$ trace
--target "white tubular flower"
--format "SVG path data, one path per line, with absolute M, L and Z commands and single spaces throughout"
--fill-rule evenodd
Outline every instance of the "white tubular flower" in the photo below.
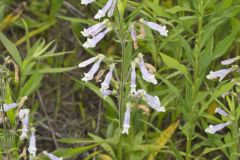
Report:
M 86 5 L 90 4 L 91 3 L 97 1 L 95 0 L 81 0 L 81 4 Z
M 136 95 L 135 93 L 136 98 L 144 98 L 144 99 L 150 107 L 154 109 L 159 112 L 165 112 L 166 110 L 164 106 L 162 106 L 160 101 L 158 97 L 156 96 L 154 96 L 147 94 L 145 90 L 141 89 L 139 90 L 137 90 Z
M 29 144 L 28 151 L 30 155 L 30 159 L 32 159 L 36 157 L 37 148 L 36 147 L 36 141 L 35 132 L 35 128 L 31 128 L 31 134 Z
M 17 104 L 15 103 L 11 103 L 13 104 L 3 104 L 3 109 L 5 113 L 6 112 L 17 107 Z M 0 112 L 4 112 L 2 111 L 2 106 L 0 106 Z
M 223 116 L 228 116 L 228 112 L 227 114 L 223 109 L 219 108 L 216 108 L 215 111 L 215 113 L 217 113 Z
M 132 42 L 133 40 L 134 49 L 138 49 L 137 39 L 137 35 L 135 30 L 134 29 L 134 23 L 131 23 L 129 27 L 129 29 L 131 36 Z
M 107 96 L 112 94 L 112 91 L 107 89 L 109 89 L 110 82 L 113 74 L 113 70 L 115 66 L 115 64 L 111 64 L 110 67 L 109 71 L 106 76 L 104 80 L 101 84 L 101 88 L 100 90 L 104 98 Z
M 100 90 L 102 94 L 104 99 L 108 96 L 112 94 L 113 92 L 113 91 L 106 89 L 100 89 Z
M 109 88 L 110 82 L 112 77 L 114 66 L 115 68 L 115 64 L 111 64 L 110 67 L 109 71 L 106 76 L 104 80 L 101 84 L 101 89 L 106 90 Z
M 221 130 L 227 126 L 231 124 L 231 123 L 229 120 L 228 122 L 216 125 L 209 125 L 209 127 L 205 129 L 205 133 L 206 132 L 210 134 L 215 134 L 216 132 Z
M 21 121 L 23 125 L 28 125 L 29 120 L 29 116 L 30 110 L 28 109 L 21 109 L 18 114 L 18 116 Z
M 20 140 L 22 140 L 22 141 L 28 138 L 28 134 L 27 136 L 28 130 L 28 126 L 27 125 L 23 125 L 22 130 L 22 132 L 20 136 Z
M 161 104 L 159 98 L 160 97 L 150 95 L 146 93 L 145 94 L 145 98 L 149 106 L 159 112 L 165 112 L 166 111 L 164 106 L 161 106 Z
M 144 62 L 143 57 L 142 53 L 141 55 L 140 53 L 139 56 L 140 60 L 139 65 L 142 75 L 142 77 L 145 81 L 150 82 L 156 85 L 157 84 L 157 80 L 155 79 L 155 75 L 151 74 L 147 69 Z
M 98 59 L 100 58 L 98 57 L 104 56 L 102 54 L 98 54 L 98 55 L 89 59 L 82 62 L 77 66 L 80 68 L 82 68 L 87 66 L 91 64 L 97 60 Z
M 100 66 L 101 61 L 106 57 L 104 55 L 100 55 L 98 61 L 97 59 L 97 63 L 96 61 L 95 63 L 89 71 L 88 73 L 84 73 L 85 76 L 82 78 L 82 81 L 89 82 L 87 81 L 92 80 L 95 74 L 99 68 Z
M 130 110 L 131 104 L 129 101 L 126 105 L 126 109 L 124 118 L 123 129 L 122 134 L 128 134 L 128 131 L 130 127 Z
M 229 65 L 235 62 L 236 61 L 240 60 L 240 56 L 237 56 L 237 57 L 225 60 L 221 61 L 221 64 L 224 65 Z
M 117 4 L 117 0 L 113 0 L 113 2 L 110 9 L 109 9 L 108 13 L 108 17 L 112 17 L 114 13 L 114 11 L 116 7 Z
M 107 29 L 102 32 L 101 32 L 91 39 L 89 37 L 87 40 L 83 45 L 83 47 L 87 49 L 88 48 L 94 48 L 99 41 L 102 40 L 107 33 L 112 30 L 111 28 L 107 28 Z
M 109 11 L 113 4 L 113 1 L 115 0 L 108 0 L 108 1 L 102 9 L 98 10 L 97 14 L 93 17 L 96 19 L 99 19 L 103 17 L 105 17 L 106 13 Z
M 153 22 L 149 22 L 145 20 L 144 20 L 142 17 L 139 21 L 144 24 L 151 28 L 152 29 L 159 32 L 161 35 L 166 36 L 168 35 L 168 30 L 167 30 L 165 25 L 162 26 L 158 24 Z
M 63 158 L 61 156 L 60 158 L 52 154 L 47 152 L 48 151 L 43 151 L 43 154 L 47 156 L 50 160 L 63 160 Z
M 130 89 L 130 94 L 135 94 L 136 92 L 136 73 L 135 66 L 135 62 L 132 62 L 131 65 L 131 82 L 130 86 L 131 90 Z
M 22 140 L 27 139 L 28 135 L 27 137 L 28 130 L 29 116 L 30 110 L 28 109 L 21 109 L 18 114 L 18 116 L 22 123 L 22 132 L 20 136 L 21 141 Z
M 84 28 L 83 32 L 82 30 L 81 32 L 84 37 L 89 37 L 89 36 L 93 37 L 95 36 L 100 32 L 108 26 L 106 24 L 110 21 L 107 19 L 103 20 L 105 21 L 96 24 L 86 29 Z
M 216 71 L 210 71 L 210 73 L 211 74 L 207 75 L 207 79 L 211 80 L 214 79 L 218 78 L 219 76 L 219 79 L 220 83 L 224 77 L 225 78 L 229 73 L 233 72 L 236 68 L 233 67 L 228 69 L 223 69 Z

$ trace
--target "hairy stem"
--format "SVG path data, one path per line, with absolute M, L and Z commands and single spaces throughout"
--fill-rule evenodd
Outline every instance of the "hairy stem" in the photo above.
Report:
M 120 80 L 119 97 L 118 101 L 119 107 L 119 131 L 121 130 L 122 122 L 123 113 L 124 103 L 125 87 L 125 72 L 126 74 L 125 67 L 125 46 L 124 29 L 123 25 L 124 25 L 123 19 L 121 14 L 120 13 L 118 9 L 119 23 L 119 38 L 121 45 L 121 63 Z M 120 131 L 119 136 L 118 151 L 117 156 L 117 160 L 122 160 L 122 135 Z
M 7 151 L 5 151 L 7 155 L 7 159 L 10 160 L 10 155 L 8 147 L 8 143 L 7 130 L 6 119 L 5 121 L 6 117 L 4 109 L 4 97 L 5 99 L 4 90 L 4 78 L 3 80 L 4 76 L 4 67 L 1 67 L 0 84 L 1 82 L 0 86 L 1 84 L 0 88 L 1 86 L 1 108 L 2 112 L 3 124 L 5 144 L 3 142 L 2 146 L 3 144 L 2 148 L 6 150 Z
M 192 101 L 197 97 L 197 94 L 200 86 L 199 83 L 199 60 L 201 52 L 202 30 L 203 32 L 203 15 L 204 11 L 203 4 L 203 0 L 199 0 L 198 11 L 199 9 L 198 26 L 198 30 L 196 38 L 195 49 L 195 60 L 194 77 L 194 81 Z M 196 106 L 192 106 L 191 109 L 189 116 L 190 130 L 189 134 L 187 137 L 186 156 L 185 158 L 186 160 L 190 160 L 191 155 L 192 139 L 192 134 L 194 131 L 196 118 L 194 113 L 195 111 L 195 107 L 198 107 Z

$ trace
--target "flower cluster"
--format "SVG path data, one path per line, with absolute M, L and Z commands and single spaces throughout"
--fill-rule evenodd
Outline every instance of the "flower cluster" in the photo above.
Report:
M 36 159 L 37 153 L 36 141 L 36 137 L 35 135 L 36 129 L 33 127 L 30 128 L 31 133 L 29 133 L 29 129 L 30 127 L 29 122 L 29 118 L 30 110 L 26 108 L 25 109 L 21 109 L 21 108 L 23 105 L 23 104 L 27 98 L 28 97 L 23 97 L 19 103 L 3 104 L 4 105 L 0 107 L 0 112 L 7 112 L 18 107 L 17 111 L 17 116 L 22 125 L 21 134 L 19 138 L 22 141 L 27 140 L 29 137 L 29 144 L 28 148 L 29 156 L 29 160 L 33 160 Z M 59 158 L 49 153 L 45 152 L 42 154 L 45 154 L 49 159 L 54 160 L 62 160 L 62 158 Z M 30 134 L 30 138 L 29 136 Z
M 211 79 L 219 78 L 219 81 L 221 81 L 230 73 L 239 69 L 239 67 L 238 65 L 234 65 L 227 69 L 223 69 L 216 71 L 210 71 L 210 73 L 211 74 L 207 75 L 207 79 L 213 80 Z M 206 132 L 210 134 L 214 134 L 219 131 L 233 123 L 231 121 L 227 121 L 227 122 L 215 125 L 209 125 L 208 128 L 205 129 L 205 133 Z M 239 60 L 240 60 L 240 56 L 237 56 L 237 57 L 225 60 L 224 60 L 220 63 L 223 65 L 230 65 Z M 227 119 L 230 119 L 229 114 L 227 112 L 220 108 L 216 108 L 215 111 L 215 113 L 217 113 L 221 115 L 222 116 L 227 117 Z M 227 93 L 222 94 L 223 99 L 225 96 L 230 94 L 230 92 L 225 92 Z
M 143 54 L 139 53 L 139 54 L 131 63 L 131 74 L 129 98 L 129 102 L 126 103 L 126 108 L 123 125 L 123 129 L 122 133 L 127 134 L 130 127 L 130 115 L 131 109 L 135 104 L 131 102 L 131 98 L 139 100 L 140 99 L 144 101 L 152 108 L 159 112 L 166 112 L 165 107 L 161 105 L 159 97 L 148 94 L 145 90 L 141 89 L 137 90 L 136 75 L 136 68 L 139 67 L 143 80 L 151 83 L 155 85 L 158 83 L 154 75 L 155 69 L 152 65 L 144 63 Z M 160 25 L 156 23 L 148 21 L 142 18 L 141 19 L 129 23 L 128 33 L 130 36 L 133 42 L 134 49 L 138 49 L 138 39 L 143 39 L 145 36 L 145 31 L 144 27 L 146 26 L 156 31 L 163 36 L 168 36 L 168 31 L 165 25 Z M 94 25 L 86 29 L 81 32 L 84 37 L 87 37 L 87 41 L 83 45 L 84 48 L 94 48 L 105 36 L 109 32 L 113 29 L 113 26 L 109 19 L 106 19 L 101 22 Z M 106 57 L 101 54 L 96 56 L 82 62 L 78 66 L 82 68 L 94 63 L 91 68 L 87 73 L 84 73 L 84 77 L 81 80 L 87 82 L 92 80 L 99 69 L 101 63 Z M 114 70 L 115 70 L 115 63 L 112 63 L 108 66 L 109 70 L 107 74 L 106 74 L 105 78 L 101 84 L 100 92 L 101 92 L 104 98 L 114 93 L 109 89 Z M 107 15 L 109 17 L 113 16 L 117 4 L 117 0 L 108 0 L 102 9 L 98 10 L 97 14 L 93 17 L 96 19 L 101 19 Z M 96 1 L 94 0 L 81 0 L 81 3 L 87 5 Z M 140 25 L 140 33 L 141 34 L 137 35 L 136 25 Z M 100 71 L 99 73 L 100 77 L 104 74 Z M 127 81 L 127 76 L 125 81 Z M 99 79 L 98 75 L 97 78 Z
M 105 57 L 104 55 L 100 54 L 96 56 L 80 63 L 78 66 L 80 67 L 78 68 L 82 68 L 87 66 L 93 63 L 95 64 L 91 67 L 91 68 L 88 73 L 84 73 L 85 76 L 82 79 L 82 81 L 88 82 L 88 81 L 93 79 L 100 66 L 100 64 Z
M 93 79 L 94 77 L 94 76 L 99 69 L 100 65 L 100 63 L 104 60 L 105 56 L 101 54 L 98 55 L 87 60 L 82 62 L 78 65 L 80 68 L 85 67 L 93 63 L 95 64 L 91 67 L 91 68 L 88 73 L 84 73 L 85 76 L 82 79 L 82 81 L 88 82 L 88 81 Z M 104 80 L 101 84 L 101 88 L 100 90 L 104 98 L 107 96 L 111 95 L 113 91 L 109 90 L 110 84 L 113 75 L 114 67 L 115 69 L 115 65 L 113 62 L 109 67 L 109 71 L 106 75 Z
M 132 62 L 131 63 L 131 74 L 130 91 L 130 95 L 137 99 L 142 99 L 147 102 L 147 103 L 151 108 L 156 110 L 158 112 L 164 112 L 166 111 L 164 106 L 162 106 L 160 102 L 159 97 L 150 95 L 151 94 L 147 94 L 145 90 L 142 89 L 136 90 L 137 85 L 136 84 L 136 64 L 139 67 L 142 75 L 142 78 L 146 81 L 152 83 L 156 85 L 157 83 L 157 79 L 156 81 L 155 75 L 150 72 L 149 71 L 146 66 L 144 62 L 142 53 L 139 53 L 138 57 Z M 130 127 L 130 107 L 134 105 L 129 102 L 126 105 L 125 117 L 124 118 L 123 129 L 122 133 L 124 134 L 128 134 L 128 130 Z
M 234 64 L 231 68 L 218 70 L 219 71 L 210 71 L 209 75 L 207 75 L 207 79 L 211 80 L 214 79 L 219 78 L 220 83 L 229 73 L 230 73 L 237 70 L 238 68 L 239 70 L 239 66 L 235 65 Z M 229 65 L 235 62 L 240 59 L 240 56 L 237 56 L 237 57 L 222 61 L 221 64 L 224 65 Z
M 131 38 L 133 42 L 134 49 L 138 49 L 138 45 L 137 40 L 140 39 L 144 39 L 145 35 L 145 31 L 144 26 L 145 25 L 154 30 L 160 33 L 160 35 L 165 36 L 167 36 L 168 32 L 168 30 L 167 30 L 165 25 L 162 26 L 156 23 L 147 21 L 142 18 L 140 19 L 138 20 L 140 21 L 133 22 L 129 24 L 129 30 L 131 37 Z M 135 28 L 136 24 L 139 24 L 140 28 L 140 33 L 138 36 L 136 31 Z
M 85 29 L 82 31 L 81 32 L 84 37 L 87 37 L 87 41 L 83 44 L 83 47 L 88 48 L 94 48 L 97 44 L 100 41 L 104 38 L 106 34 L 112 30 L 111 24 L 108 19 L 103 20 L 105 21 L 96 24 L 86 29 Z

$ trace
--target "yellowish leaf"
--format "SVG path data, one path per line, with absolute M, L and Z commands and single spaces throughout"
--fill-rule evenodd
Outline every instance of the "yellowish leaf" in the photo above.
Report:
M 176 130 L 178 126 L 180 121 L 178 119 L 178 121 L 172 124 L 161 133 L 159 137 L 156 141 L 155 144 L 152 144 L 156 147 L 155 148 L 154 150 L 158 149 L 157 150 L 159 151 L 164 147 L 169 140 Z M 153 151 L 150 155 L 148 159 L 149 160 L 154 160 L 158 152 L 156 151 Z
M 99 156 L 100 160 L 112 160 L 112 159 L 109 155 L 103 154 L 99 154 Z
M 216 101 L 212 101 L 208 108 L 207 112 L 211 115 L 213 115 L 214 114 L 216 109 L 218 105 Z
M 22 9 L 18 9 L 13 13 L 11 13 L 4 18 L 2 22 L 0 22 L 0 31 L 4 29 L 5 28 L 10 25 L 19 18 L 23 11 Z

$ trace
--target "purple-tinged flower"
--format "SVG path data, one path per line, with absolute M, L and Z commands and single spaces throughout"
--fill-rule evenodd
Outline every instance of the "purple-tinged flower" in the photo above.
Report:
M 103 39 L 108 32 L 112 30 L 111 28 L 107 28 L 107 29 L 102 32 L 101 32 L 92 38 L 93 39 L 88 38 L 87 40 L 83 45 L 83 47 L 87 49 L 88 48 L 94 48 L 99 41 Z
M 153 22 L 149 22 L 145 20 L 144 20 L 142 17 L 139 21 L 144 24 L 151 28 L 152 29 L 159 32 L 161 35 L 166 36 L 168 35 L 168 30 L 167 30 L 165 25 L 162 26 L 158 24 Z
M 137 34 L 134 28 L 134 23 L 132 23 L 129 25 L 129 29 L 131 36 L 132 42 L 133 40 L 134 49 L 138 49 L 137 38 Z
M 209 127 L 205 129 L 205 133 L 206 132 L 210 134 L 214 134 L 219 131 L 226 127 L 227 126 L 231 124 L 231 123 L 229 120 L 228 122 L 216 125 L 209 125 Z
M 105 57 L 104 55 L 99 55 L 99 57 L 97 61 L 96 63 L 95 61 L 95 63 L 89 71 L 88 73 L 84 73 L 85 76 L 82 78 L 82 81 L 89 82 L 87 81 L 92 80 L 95 74 L 99 68 L 100 66 L 100 64 Z
M 211 74 L 207 75 L 207 79 L 211 80 L 214 79 L 218 78 L 219 76 L 219 81 L 221 82 L 223 78 L 225 78 L 227 75 L 237 69 L 235 68 L 237 67 L 232 66 L 234 67 L 232 67 L 228 69 L 223 69 L 216 71 L 210 71 L 210 73 Z
M 228 113 L 226 113 L 223 109 L 219 108 L 216 108 L 215 111 L 215 113 L 217 113 L 223 116 L 229 116 Z
M 35 128 L 31 128 L 31 134 L 29 144 L 28 151 L 30 155 L 30 159 L 34 159 L 36 156 L 37 149 L 36 146 L 36 141 L 35 132 Z
M 161 106 L 161 104 L 159 98 L 160 97 L 150 95 L 146 93 L 145 94 L 145 98 L 149 106 L 154 109 L 158 112 L 165 112 L 166 111 L 164 106 Z
M 136 73 L 135 66 L 135 62 L 132 62 L 131 65 L 131 82 L 130 86 L 131 90 L 130 88 L 130 94 L 135 94 L 136 92 Z
M 102 94 L 104 99 L 108 96 L 112 94 L 114 92 L 112 90 L 104 89 L 100 89 L 100 90 Z
M 113 2 L 110 9 L 109 9 L 108 13 L 108 17 L 112 17 L 114 13 L 114 11 L 116 7 L 117 4 L 117 0 L 113 0 Z
M 18 114 L 19 119 L 21 120 L 22 124 L 27 125 L 28 125 L 29 120 L 29 116 L 30 110 L 28 109 L 21 109 Z
M 6 112 L 17 107 L 17 103 L 14 103 L 10 104 L 3 104 L 3 109 L 5 113 Z M 2 106 L 0 106 L 0 112 L 4 112 L 2 111 Z
M 61 156 L 60 158 L 56 156 L 51 153 L 46 152 L 48 151 L 43 151 L 43 154 L 47 156 L 50 160 L 63 160 L 63 158 Z
M 224 65 L 229 65 L 235 62 L 236 61 L 240 60 L 240 56 L 237 56 L 237 57 L 225 60 L 221 61 L 221 64 Z
M 126 105 L 126 109 L 124 117 L 123 127 L 122 134 L 128 134 L 128 131 L 130 127 L 130 114 L 131 110 L 130 112 L 131 108 L 131 104 L 129 101 Z
M 28 134 L 27 136 L 28 130 L 28 126 L 23 124 L 22 127 L 21 131 L 22 131 L 20 136 L 20 140 L 22 140 L 22 141 L 28 138 Z
M 81 4 L 87 5 L 91 3 L 97 1 L 95 0 L 81 0 Z
M 91 64 L 97 60 L 98 58 L 99 60 L 99 57 L 105 56 L 102 54 L 98 54 L 98 55 L 89 59 L 82 62 L 77 66 L 80 68 L 82 68 L 87 66 Z
M 104 80 L 101 84 L 101 88 L 100 90 L 104 98 L 109 95 L 113 93 L 112 92 L 111 90 L 108 90 L 110 85 L 110 82 L 112 78 L 114 67 L 115 69 L 115 64 L 111 64 L 110 67 L 109 71 L 106 76 Z
M 140 89 L 139 91 L 138 89 L 135 95 L 135 97 L 139 99 L 139 98 L 143 98 L 146 101 L 149 106 L 159 112 L 164 112 L 166 111 L 165 107 L 161 105 L 159 98 L 156 96 L 154 96 L 147 94 L 145 90 L 144 89 Z
M 104 89 L 105 90 L 109 88 L 110 83 L 113 73 L 113 69 L 115 68 L 115 64 L 111 64 L 110 67 L 109 71 L 106 76 L 104 80 L 101 84 L 101 89 Z
M 18 114 L 18 116 L 22 123 L 22 130 L 21 130 L 22 132 L 20 136 L 21 141 L 22 140 L 27 139 L 28 136 L 27 135 L 28 131 L 29 117 L 30 110 L 28 109 L 21 109 Z
M 116 6 L 117 0 L 108 0 L 108 1 L 102 9 L 98 10 L 97 14 L 93 17 L 96 19 L 99 19 L 106 16 L 107 11 L 108 12 L 108 16 L 110 17 L 112 16 Z
M 156 85 L 157 83 L 157 81 L 154 74 L 152 74 L 148 71 L 146 67 L 143 59 L 143 55 L 141 54 L 140 53 L 138 57 L 140 58 L 139 67 L 141 71 L 142 75 L 142 77 L 145 81 L 150 82 Z
M 107 23 L 109 23 L 109 20 L 107 19 L 103 20 L 105 21 L 96 24 L 86 29 L 84 28 L 83 32 L 82 30 L 81 32 L 84 37 L 90 37 L 88 36 L 94 37 L 100 32 L 104 29 L 107 28 Z

